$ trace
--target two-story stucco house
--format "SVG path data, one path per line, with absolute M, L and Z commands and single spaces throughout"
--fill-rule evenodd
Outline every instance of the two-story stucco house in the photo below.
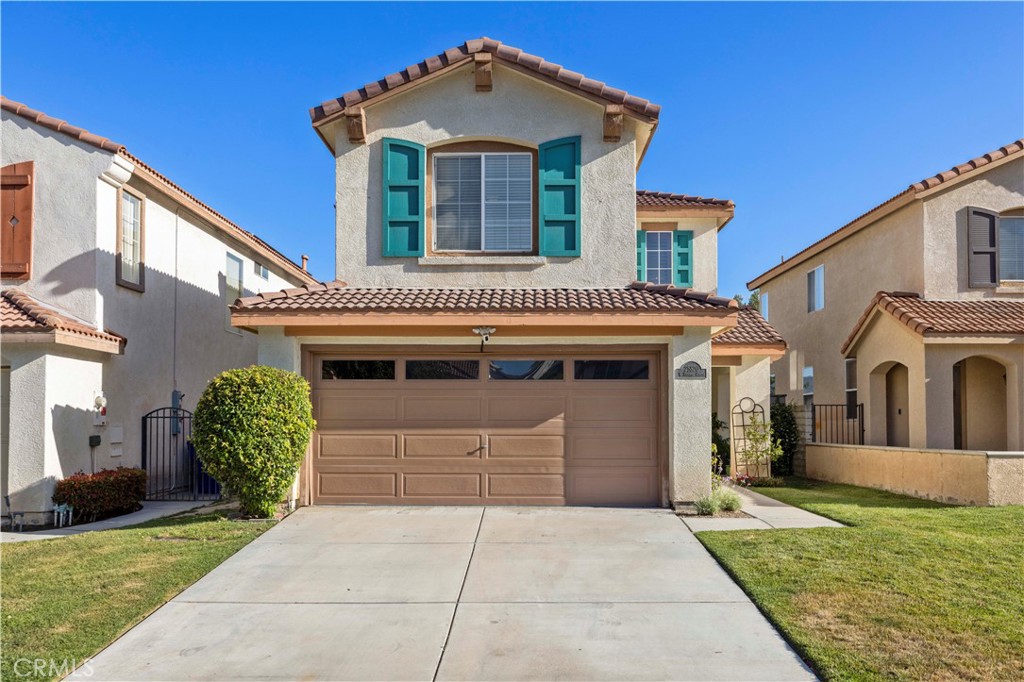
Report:
M 315 282 L 309 274 L 252 234 L 237 226 L 114 142 L 4 98 L 2 102 L 2 280 L 0 343 L 2 394 L 3 491 L 28 524 L 45 522 L 55 481 L 75 472 L 141 465 L 142 417 L 149 411 L 170 405 L 193 406 L 209 379 L 224 369 L 252 364 L 257 360 L 257 336 L 231 326 L 228 305 L 241 295 Z
M 773 364 L 776 393 L 788 400 L 818 404 L 814 420 L 820 441 L 855 443 L 862 439 L 867 445 L 986 451 L 1024 451 L 1024 140 L 1019 140 L 913 185 L 751 281 L 748 286 L 761 292 L 762 310 L 789 343 L 791 350 Z M 863 426 L 855 423 L 863 411 Z
M 781 354 L 786 344 L 758 315 L 717 294 L 717 233 L 734 215 L 731 201 L 636 190 L 636 174 L 658 125 L 659 106 L 489 38 L 470 41 L 311 109 L 313 127 L 336 161 L 337 282 L 244 298 L 232 309 L 236 326 L 259 330 L 260 362 L 302 372 L 312 383 L 317 430 L 299 482 L 305 503 L 609 504 L 661 505 L 692 500 L 710 490 L 710 423 L 713 395 L 725 406 L 744 396 L 767 406 L 769 359 Z

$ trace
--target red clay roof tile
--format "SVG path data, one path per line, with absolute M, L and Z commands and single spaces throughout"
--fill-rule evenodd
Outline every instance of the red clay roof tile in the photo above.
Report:
M 716 345 L 743 346 L 778 346 L 782 348 L 786 348 L 786 342 L 781 336 L 763 317 L 760 313 L 752 308 L 744 306 L 739 312 L 737 326 L 713 338 L 712 343 Z
M 40 302 L 20 289 L 12 288 L 0 292 L 0 324 L 3 334 L 15 333 L 44 333 L 58 330 L 122 344 L 127 341 L 124 337 L 108 330 L 100 330 L 52 307 Z
M 731 200 L 708 198 L 698 196 L 646 190 L 636 190 L 636 202 L 638 208 L 649 207 L 714 207 L 733 208 L 734 204 Z

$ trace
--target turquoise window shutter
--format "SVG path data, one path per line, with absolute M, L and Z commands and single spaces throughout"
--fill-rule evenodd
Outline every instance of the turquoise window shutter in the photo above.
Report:
M 383 174 L 382 251 L 384 257 L 424 256 L 425 226 L 425 147 L 409 141 L 385 138 L 383 142 Z
M 636 280 L 642 282 L 647 280 L 646 273 L 646 232 L 642 230 L 638 230 L 636 234 L 637 254 L 637 275 Z
M 678 230 L 673 233 L 673 285 L 681 287 L 693 287 L 693 257 L 692 250 L 693 232 L 688 230 Z
M 539 238 L 539 254 L 547 256 L 579 256 L 581 251 L 581 142 L 578 136 L 550 141 L 539 145 L 539 199 L 540 203 Z

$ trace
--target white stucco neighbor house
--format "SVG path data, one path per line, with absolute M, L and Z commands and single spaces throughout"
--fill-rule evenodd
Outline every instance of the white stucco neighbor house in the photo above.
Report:
M 472 40 L 311 109 L 312 126 L 336 161 L 336 271 L 341 281 L 243 297 L 232 309 L 235 326 L 259 331 L 259 362 L 301 372 L 311 381 L 317 429 L 300 477 L 300 499 L 308 504 L 367 503 L 634 505 L 662 506 L 691 501 L 711 490 L 711 413 L 746 397 L 768 409 L 770 360 L 785 351 L 783 339 L 755 312 L 717 295 L 717 234 L 734 215 L 732 201 L 636 189 L 636 175 L 654 135 L 661 108 L 650 102 L 489 38 Z
M 237 226 L 114 142 L 4 98 L 2 102 L 2 294 L 0 298 L 0 375 L 2 382 L 2 486 L 14 510 L 26 512 L 26 525 L 46 521 L 55 481 L 75 472 L 141 466 L 141 417 L 153 409 L 173 405 L 192 407 L 209 379 L 224 369 L 252 364 L 257 360 L 257 335 L 231 326 L 228 305 L 240 296 L 315 282 L 308 273 L 252 234 Z

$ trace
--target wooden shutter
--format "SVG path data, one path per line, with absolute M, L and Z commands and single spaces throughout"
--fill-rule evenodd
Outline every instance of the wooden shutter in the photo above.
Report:
M 581 251 L 581 189 L 580 185 L 581 151 L 580 136 L 549 141 L 540 145 L 538 157 L 540 217 L 539 226 L 540 235 L 539 254 L 547 256 L 579 256 Z
M 637 275 L 636 280 L 642 282 L 647 281 L 646 272 L 646 232 L 643 230 L 638 230 L 636 234 L 637 256 Z
M 385 138 L 383 142 L 383 180 L 382 184 L 383 204 L 382 252 L 384 257 L 412 257 L 424 255 L 425 229 L 425 195 L 424 190 L 426 153 L 423 145 L 397 139 Z
M 0 277 L 4 279 L 15 279 L 28 280 L 31 275 L 33 227 L 33 200 L 34 162 L 29 161 L 9 165 L 0 169 L 0 205 L 2 209 L 0 220 L 0 257 L 2 261 Z
M 692 248 L 693 232 L 688 230 L 678 230 L 673 232 L 673 285 L 681 287 L 693 287 L 693 269 Z
M 997 252 L 998 218 L 996 214 L 978 208 L 968 208 L 968 261 L 969 287 L 991 287 L 997 285 Z

